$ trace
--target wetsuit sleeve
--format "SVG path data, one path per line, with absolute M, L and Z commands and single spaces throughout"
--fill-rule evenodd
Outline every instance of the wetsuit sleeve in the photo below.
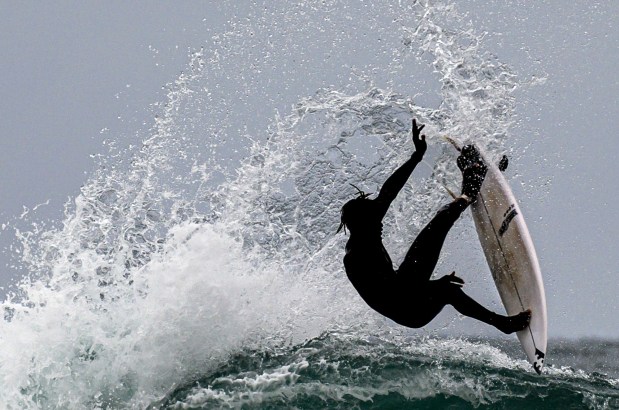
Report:
M 391 203 L 396 197 L 405 184 L 412 173 L 416 166 L 422 160 L 422 155 L 417 152 L 415 152 L 408 161 L 407 161 L 396 170 L 386 181 L 382 187 L 377 198 L 375 200 L 378 205 L 380 206 L 381 218 L 385 215 Z

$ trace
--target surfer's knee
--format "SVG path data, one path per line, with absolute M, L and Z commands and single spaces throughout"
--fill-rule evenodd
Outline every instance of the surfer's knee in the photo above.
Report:
M 447 304 L 452 305 L 457 304 L 463 300 L 467 297 L 461 286 L 454 284 L 448 283 L 443 284 L 439 290 L 440 296 L 446 305 Z
M 462 297 L 463 292 L 460 286 L 448 283 L 449 282 L 438 280 L 433 280 L 429 282 L 429 286 L 424 290 L 424 296 L 427 306 L 441 306 L 457 304 Z

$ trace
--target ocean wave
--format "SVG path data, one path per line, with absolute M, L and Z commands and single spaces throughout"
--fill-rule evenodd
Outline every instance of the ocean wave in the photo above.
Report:
M 153 404 L 151 408 L 190 409 L 213 408 L 352 408 L 366 409 L 391 408 L 520 408 L 550 409 L 563 408 L 616 408 L 619 404 L 619 393 L 616 380 L 602 375 L 594 375 L 559 367 L 550 366 L 545 375 L 540 377 L 532 371 L 526 362 L 512 359 L 500 350 L 485 343 L 475 343 L 460 339 L 444 339 L 422 338 L 384 339 L 377 337 L 360 338 L 358 334 L 336 333 L 327 334 L 297 346 L 267 351 L 245 351 L 238 353 L 215 371 L 171 392 L 165 399 Z

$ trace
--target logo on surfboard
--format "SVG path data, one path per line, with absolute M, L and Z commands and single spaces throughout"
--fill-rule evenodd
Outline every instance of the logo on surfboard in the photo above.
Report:
M 516 207 L 513 203 L 504 214 L 504 219 L 498 232 L 499 236 L 503 236 L 509 227 L 509 225 L 514 218 L 518 215 L 518 213 L 515 208 Z

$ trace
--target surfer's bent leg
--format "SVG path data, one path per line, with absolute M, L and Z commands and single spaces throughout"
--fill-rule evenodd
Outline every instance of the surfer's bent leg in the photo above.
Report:
M 452 226 L 469 204 L 465 199 L 459 198 L 441 208 L 434 217 L 419 234 L 411 246 L 397 272 L 400 277 L 403 281 L 420 282 L 424 282 L 429 280 L 433 272 L 438 261 L 441 250 L 447 235 Z

